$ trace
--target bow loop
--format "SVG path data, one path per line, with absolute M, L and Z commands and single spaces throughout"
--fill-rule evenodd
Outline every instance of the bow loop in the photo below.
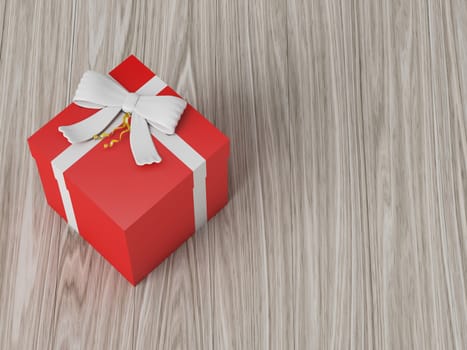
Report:
M 170 135 L 175 133 L 175 129 L 187 104 L 185 100 L 174 96 L 141 96 L 136 107 L 135 111 L 145 119 L 151 125 L 155 128 L 164 133 Z
M 82 107 L 89 108 L 100 108 L 101 110 L 80 122 L 66 126 L 60 126 L 59 129 L 71 143 L 85 142 L 93 138 L 98 134 L 108 129 L 113 120 L 122 110 L 127 113 L 132 113 L 130 132 L 130 145 L 135 160 L 138 165 L 158 163 L 161 159 L 155 148 L 149 130 L 151 126 L 164 133 L 170 135 L 175 133 L 175 129 L 187 105 L 183 99 L 173 96 L 144 96 L 129 92 L 116 81 L 110 77 L 93 71 L 86 71 L 83 76 L 78 86 L 73 102 Z
M 86 71 L 81 79 L 74 97 L 73 102 L 82 107 L 91 108 L 116 107 L 121 107 L 123 101 L 128 93 L 120 84 L 110 77 L 93 71 Z
M 139 95 L 135 93 L 128 93 L 122 106 L 122 110 L 127 113 L 132 113 L 134 110 L 139 99 Z

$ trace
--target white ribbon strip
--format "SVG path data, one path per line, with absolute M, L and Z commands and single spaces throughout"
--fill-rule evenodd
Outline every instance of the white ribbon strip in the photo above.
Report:
M 202 226 L 207 221 L 206 184 L 205 180 L 206 176 L 206 163 L 205 159 L 185 142 L 181 137 L 176 134 L 171 135 L 167 135 L 151 127 L 151 133 L 167 148 L 188 167 L 193 171 L 193 177 L 194 185 L 193 190 L 195 225 L 196 230 Z
M 193 192 L 195 227 L 196 230 L 205 224 L 207 219 L 206 184 L 205 185 L 206 171 L 206 160 L 180 137 L 177 134 L 167 135 L 150 126 L 151 134 L 158 139 L 163 145 L 193 171 L 193 179 L 194 183 Z M 66 186 L 63 173 L 103 140 L 100 139 L 77 143 L 72 144 L 50 162 L 58 184 L 68 224 L 76 231 L 78 232 L 77 224 L 70 195 Z M 143 85 L 137 92 L 139 95 L 156 95 L 162 91 L 167 85 L 164 81 L 155 76 Z M 112 130 L 121 123 L 121 118 L 117 118 L 106 128 L 106 132 Z

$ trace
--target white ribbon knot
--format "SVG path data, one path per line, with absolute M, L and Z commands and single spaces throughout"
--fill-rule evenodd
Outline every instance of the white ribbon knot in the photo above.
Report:
M 126 98 L 122 106 L 122 110 L 127 113 L 133 113 L 134 110 L 139 99 L 139 95 L 135 93 L 129 93 L 126 97 Z
M 173 96 L 147 96 L 129 92 L 116 81 L 109 76 L 92 71 L 86 71 L 82 77 L 73 100 L 75 104 L 87 108 L 101 108 L 98 112 L 79 122 L 68 126 L 60 126 L 59 129 L 71 144 L 88 141 L 105 130 L 122 110 L 127 113 L 131 113 L 130 144 L 132 153 L 137 165 L 159 163 L 161 159 L 153 143 L 150 131 L 150 126 L 168 135 L 172 135 L 187 105 L 186 100 Z

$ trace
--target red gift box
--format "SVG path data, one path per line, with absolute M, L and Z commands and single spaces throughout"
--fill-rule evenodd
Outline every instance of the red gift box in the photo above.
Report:
M 128 134 L 123 136 L 120 142 L 111 148 L 103 148 L 104 142 L 94 141 L 72 146 L 59 130 L 59 126 L 68 125 L 81 121 L 96 113 L 96 109 L 84 108 L 72 103 L 28 139 L 30 150 L 37 165 L 48 204 L 62 217 L 130 282 L 135 285 L 194 233 L 196 228 L 215 215 L 228 202 L 228 173 L 229 139 L 189 104 L 181 116 L 174 136 L 161 135 L 152 139 L 156 148 L 162 159 L 160 163 L 141 166 L 136 165 L 131 152 Z M 130 92 L 134 92 L 158 77 L 134 56 L 130 56 L 108 74 Z M 157 94 L 179 96 L 169 86 L 164 86 Z M 197 165 L 189 165 L 186 146 L 198 161 Z M 183 144 L 181 149 L 172 145 L 174 139 Z M 76 148 L 82 153 L 77 156 L 72 154 Z

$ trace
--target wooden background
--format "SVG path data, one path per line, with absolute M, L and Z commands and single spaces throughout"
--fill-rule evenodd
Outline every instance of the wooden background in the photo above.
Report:
M 0 0 L 0 348 L 5 349 L 362 349 L 467 349 L 467 3 L 463 0 L 254 0 L 88 1 Z M 134 289 L 46 205 L 35 165 L 27 149 L 26 138 L 69 103 L 82 73 L 87 69 L 106 72 L 133 52 L 231 138 L 230 181 L 231 200 L 227 207 Z

